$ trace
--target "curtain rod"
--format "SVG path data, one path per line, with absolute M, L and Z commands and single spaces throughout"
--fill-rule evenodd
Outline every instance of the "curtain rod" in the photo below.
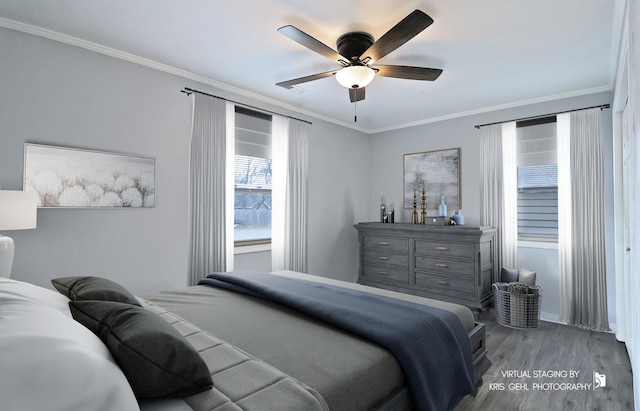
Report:
M 501 121 L 479 125 L 475 125 L 475 128 L 478 129 L 482 127 L 510 122 L 515 121 L 521 121 L 530 120 L 547 117 L 570 112 L 585 110 L 595 108 L 600 108 L 601 110 L 605 109 L 610 108 L 610 104 L 603 104 L 594 106 L 577 109 L 558 112 L 535 116 L 510 120 Z
M 265 113 L 273 114 L 285 117 L 291 119 L 303 122 L 311 125 L 312 122 L 305 120 L 289 116 L 283 115 L 279 113 L 267 110 L 257 107 L 249 105 L 232 100 L 221 97 L 197 90 L 185 87 L 181 92 L 189 95 L 193 93 L 196 93 L 224 100 L 238 105 L 256 110 Z

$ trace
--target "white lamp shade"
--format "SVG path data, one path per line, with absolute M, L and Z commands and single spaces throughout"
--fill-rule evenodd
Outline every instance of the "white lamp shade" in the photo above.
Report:
M 34 191 L 18 191 L 0 190 L 0 231 L 31 229 L 36 228 L 37 216 L 38 193 Z
M 345 67 L 336 72 L 335 77 L 338 82 L 344 87 L 356 89 L 365 87 L 371 83 L 375 76 L 375 71 L 369 67 L 365 66 L 348 66 L 350 67 Z

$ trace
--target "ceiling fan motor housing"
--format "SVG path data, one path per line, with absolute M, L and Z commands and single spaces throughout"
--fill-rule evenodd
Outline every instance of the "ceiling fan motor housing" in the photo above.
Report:
M 373 36 L 365 32 L 349 32 L 339 37 L 336 43 L 337 49 L 340 55 L 350 59 L 350 63 L 358 65 L 360 64 L 360 57 L 374 42 Z

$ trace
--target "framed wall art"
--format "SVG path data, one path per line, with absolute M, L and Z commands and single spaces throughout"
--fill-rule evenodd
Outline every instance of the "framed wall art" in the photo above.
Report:
M 461 208 L 460 183 L 460 148 L 452 148 L 443 150 L 404 154 L 404 167 L 403 171 L 404 185 L 404 208 L 413 208 L 414 191 L 416 193 L 419 204 L 423 186 L 426 194 L 428 210 L 438 209 L 442 195 L 448 208 L 452 211 Z
M 23 186 L 24 190 L 36 191 L 39 195 L 39 207 L 48 208 L 62 207 L 67 208 L 153 208 L 155 204 L 155 158 L 80 149 L 26 143 L 24 149 L 24 177 Z

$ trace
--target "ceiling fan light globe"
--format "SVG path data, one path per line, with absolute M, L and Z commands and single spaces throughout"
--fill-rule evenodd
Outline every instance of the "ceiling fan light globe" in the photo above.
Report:
M 345 67 L 336 72 L 335 78 L 343 87 L 355 89 L 365 87 L 371 83 L 375 76 L 375 71 L 369 67 L 365 66 L 348 66 L 350 67 Z

